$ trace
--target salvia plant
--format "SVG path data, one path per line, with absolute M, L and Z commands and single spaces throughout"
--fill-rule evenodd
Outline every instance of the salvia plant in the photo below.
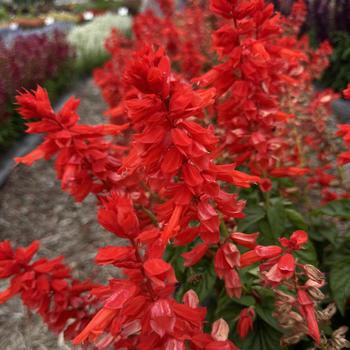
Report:
M 178 14 L 169 0 L 161 0 L 162 17 L 146 12 L 135 17 L 131 39 L 114 30 L 105 45 L 112 58 L 93 75 L 109 107 L 105 113 L 109 122 L 94 126 L 81 124 L 77 112 L 79 100 L 71 97 L 58 113 L 54 112 L 44 88 L 22 92 L 17 98 L 20 114 L 26 121 L 29 133 L 42 133 L 45 141 L 33 151 L 16 161 L 28 165 L 38 160 L 55 158 L 55 170 L 64 190 L 79 202 L 91 194 L 96 197 L 98 223 L 116 237 L 116 245 L 100 247 L 96 256 L 96 265 L 113 265 L 117 271 L 107 284 L 90 280 L 77 280 L 63 261 L 63 257 L 34 259 L 40 243 L 36 241 L 27 247 L 13 248 L 9 240 L 0 243 L 0 278 L 8 280 L 8 287 L 0 293 L 0 304 L 18 295 L 27 308 L 38 313 L 53 332 L 60 333 L 75 346 L 96 349 L 204 349 L 209 350 L 302 348 L 307 349 L 342 349 L 350 346 L 345 337 L 347 302 L 350 296 L 348 227 L 350 202 L 345 166 L 349 161 L 350 125 L 340 125 L 337 135 L 328 118 L 330 102 L 338 96 L 330 90 L 315 92 L 312 83 L 327 66 L 331 47 L 325 42 L 316 50 L 311 48 L 307 37 L 298 38 L 299 29 L 305 19 L 306 9 L 302 1 L 296 1 L 288 18 L 282 16 L 262 0 L 211 0 L 209 7 L 195 2 Z M 329 284 L 319 268 L 329 272 Z

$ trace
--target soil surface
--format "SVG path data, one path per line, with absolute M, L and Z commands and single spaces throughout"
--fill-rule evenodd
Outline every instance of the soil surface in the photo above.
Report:
M 76 203 L 68 194 L 61 191 L 60 184 L 56 179 L 52 162 L 39 161 L 31 167 L 20 165 L 14 169 L 5 185 L 0 190 L 0 241 L 7 239 L 12 241 L 14 246 L 27 245 L 34 240 L 40 240 L 42 245 L 38 254 L 52 258 L 59 255 L 65 256 L 65 261 L 73 268 L 75 277 L 80 278 L 91 276 L 107 277 L 108 270 L 103 269 L 103 273 L 93 264 L 96 248 L 112 243 L 113 236 L 105 231 L 97 224 L 94 197 L 89 197 L 82 203 Z M 70 344 L 65 344 L 61 336 L 52 335 L 37 316 L 29 314 L 22 305 L 19 298 L 15 298 L 4 305 L 0 305 L 0 350 L 37 350 L 71 349 Z M 98 90 L 90 79 L 77 85 L 73 92 L 75 96 L 81 98 L 81 104 L 79 108 L 82 123 L 89 123 L 94 124 L 103 122 L 102 112 L 106 109 Z M 2 282 L 0 291 L 6 286 Z

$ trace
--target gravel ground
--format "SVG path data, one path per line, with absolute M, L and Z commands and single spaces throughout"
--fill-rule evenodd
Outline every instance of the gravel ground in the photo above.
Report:
M 40 254 L 52 257 L 59 255 L 64 255 L 68 264 L 75 270 L 75 276 L 83 278 L 88 275 L 107 277 L 107 270 L 102 273 L 91 262 L 95 255 L 96 248 L 107 243 L 111 243 L 112 235 L 104 231 L 97 223 L 95 213 L 95 201 L 93 196 L 89 197 L 81 204 L 75 203 L 69 195 L 61 191 L 59 182 L 55 178 L 52 162 L 41 161 L 30 167 L 21 165 L 16 167 L 11 174 L 7 182 L 0 190 L 0 241 L 7 239 L 11 240 L 14 245 L 27 245 L 32 241 L 38 238 L 42 242 Z M 35 315 L 29 315 L 17 297 L 0 307 L 0 350 L 41 349 L 39 350 L 70 349 L 69 344 L 64 344 L 63 340 L 52 335 Z M 79 111 L 83 123 L 89 123 L 93 124 L 103 122 L 102 112 L 106 107 L 100 96 L 99 91 L 90 79 L 79 84 L 74 91 L 75 96 L 82 99 Z

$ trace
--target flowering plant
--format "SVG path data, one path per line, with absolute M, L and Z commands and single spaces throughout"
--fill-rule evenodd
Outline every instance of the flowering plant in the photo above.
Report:
M 71 97 L 58 113 L 53 112 L 45 89 L 25 91 L 17 97 L 19 112 L 26 121 L 29 133 L 42 133 L 46 136 L 40 146 L 16 162 L 29 165 L 38 160 L 55 158 L 55 168 L 63 189 L 80 202 L 90 194 L 96 197 L 98 222 L 119 239 L 114 246 L 101 247 L 96 256 L 97 265 L 113 265 L 120 273 L 105 285 L 90 281 L 76 281 L 60 258 L 32 260 L 39 243 L 14 249 L 7 240 L 0 245 L 0 277 L 9 280 L 9 287 L 0 293 L 0 304 L 19 294 L 27 307 L 38 312 L 52 331 L 60 332 L 75 345 L 100 349 L 261 349 L 276 349 L 297 344 L 304 348 L 339 349 L 350 346 L 345 338 L 346 326 L 332 332 L 330 319 L 337 310 L 321 290 L 326 284 L 325 275 L 315 267 L 317 257 L 312 230 L 325 212 L 331 217 L 328 204 L 315 214 L 308 206 L 310 199 L 300 200 L 301 213 L 293 207 L 294 193 L 314 193 L 316 206 L 319 200 L 339 208 L 339 202 L 346 201 L 346 193 L 330 192 L 337 176 L 327 172 L 349 161 L 347 152 L 339 155 L 337 164 L 331 157 L 339 150 L 324 147 L 327 107 L 334 96 L 333 92 L 313 93 L 311 82 L 326 65 L 330 48 L 326 43 L 317 51 L 311 50 L 307 38 L 297 39 L 297 33 L 305 15 L 304 2 L 297 1 L 290 18 L 282 17 L 263 1 L 212 0 L 208 9 L 195 3 L 181 13 L 175 12 L 171 1 L 160 1 L 163 18 L 148 12 L 135 17 L 132 40 L 114 30 L 105 44 L 112 58 L 93 74 L 110 108 L 105 112 L 110 122 L 95 126 L 80 124 L 77 112 L 79 101 Z M 340 295 L 332 292 L 343 314 L 348 296 L 345 288 Z M 348 126 L 340 126 L 340 134 L 348 143 Z M 305 156 L 313 157 L 313 162 L 306 163 Z M 304 218 L 304 213 L 310 215 L 310 224 Z M 322 192 L 323 186 L 332 194 Z
M 34 88 L 37 83 L 42 84 L 49 80 L 54 78 L 63 73 L 63 69 L 66 69 L 73 52 L 66 40 L 65 34 L 59 31 L 49 34 L 34 34 L 16 37 L 10 45 L 6 45 L 4 41 L 0 41 L 0 72 L 1 76 L 0 89 L 0 147 L 5 145 L 13 136 L 11 134 L 23 129 L 23 123 L 19 123 L 17 119 L 14 115 L 12 105 L 18 90 L 24 87 L 29 89 Z M 12 128 L 6 125 L 10 124 Z
M 97 17 L 90 22 L 79 26 L 75 26 L 68 34 L 67 39 L 69 43 L 74 49 L 76 53 L 76 61 L 77 68 L 85 72 L 90 69 L 102 64 L 108 57 L 107 53 L 104 47 L 104 42 L 108 36 L 113 27 L 125 33 L 130 32 L 131 18 L 127 16 L 122 16 L 110 14 L 106 14 Z

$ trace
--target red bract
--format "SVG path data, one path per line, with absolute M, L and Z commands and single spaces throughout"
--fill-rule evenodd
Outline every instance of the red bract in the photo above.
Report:
M 232 297 L 240 298 L 241 294 L 241 283 L 239 275 L 236 269 L 240 267 L 240 252 L 234 244 L 230 243 L 226 243 L 220 247 L 216 253 L 214 260 L 214 264 L 215 270 L 217 274 L 220 279 L 224 279 L 225 283 L 226 290 L 228 295 Z

